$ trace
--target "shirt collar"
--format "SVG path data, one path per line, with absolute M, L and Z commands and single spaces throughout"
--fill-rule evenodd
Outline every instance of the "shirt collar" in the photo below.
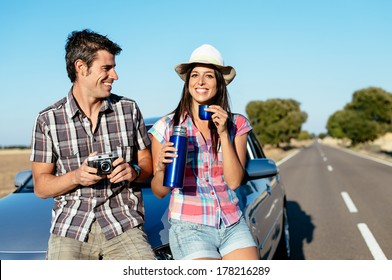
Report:
M 83 114 L 79 107 L 77 102 L 72 92 L 73 90 L 73 88 L 71 88 L 67 96 L 67 101 L 69 105 L 69 109 L 68 114 L 70 118 L 74 118 L 77 114 Z M 104 112 L 109 109 L 113 111 L 112 102 L 110 102 L 110 96 L 103 100 L 100 112 Z

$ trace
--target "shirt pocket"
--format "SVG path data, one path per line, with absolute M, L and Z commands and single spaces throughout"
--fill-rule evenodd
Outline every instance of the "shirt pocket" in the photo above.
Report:
M 76 169 L 80 167 L 81 163 L 87 158 L 89 154 L 89 150 L 87 146 L 83 144 L 81 145 L 74 146 L 67 142 L 60 142 L 57 146 L 59 157 L 58 163 L 61 167 L 62 173 L 70 172 L 71 171 Z
M 112 152 L 116 151 L 119 157 L 124 158 L 126 162 L 137 162 L 137 142 L 136 144 L 137 139 L 135 138 L 133 133 L 128 132 L 126 135 L 114 134 L 109 134 L 103 135 L 101 140 L 105 143 L 104 150 Z
M 124 158 L 126 162 L 132 162 L 137 163 L 137 151 L 135 151 L 136 147 L 133 145 L 125 146 L 120 143 L 118 143 L 115 147 L 115 148 L 117 152 L 118 156 Z

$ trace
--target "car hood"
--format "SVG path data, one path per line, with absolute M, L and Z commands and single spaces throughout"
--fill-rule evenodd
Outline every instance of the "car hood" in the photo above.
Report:
M 37 197 L 32 193 L 14 193 L 5 197 L 0 200 L 0 259 L 6 259 L 5 254 L 15 255 L 36 254 L 40 255 L 45 254 L 50 233 L 51 217 L 51 211 L 53 203 L 53 199 L 41 199 Z M 26 240 L 31 240 L 27 244 Z M 26 256 L 24 258 L 31 258 Z
M 40 199 L 33 193 L 13 193 L 1 199 L 0 200 L 0 259 L 41 259 L 45 256 L 50 234 L 51 218 L 51 212 L 53 205 L 53 199 Z M 169 224 L 167 218 L 168 204 L 170 199 L 169 195 L 162 199 L 156 198 L 152 193 L 150 187 L 143 189 L 143 196 L 145 208 L 145 220 L 144 229 L 148 235 L 148 239 L 152 247 L 155 248 L 168 244 L 168 232 Z

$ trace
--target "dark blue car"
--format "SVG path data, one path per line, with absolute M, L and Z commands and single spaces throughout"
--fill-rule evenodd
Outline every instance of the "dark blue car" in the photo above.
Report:
M 246 176 L 243 183 L 236 191 L 240 205 L 258 247 L 260 259 L 286 259 L 290 256 L 289 235 L 285 192 L 278 173 L 278 168 L 272 160 L 265 157 L 262 148 L 252 131 L 248 136 Z M 0 200 L 0 260 L 14 260 L 45 259 L 51 221 L 51 209 L 53 205 L 53 199 L 41 199 L 35 196 L 31 170 L 18 172 L 14 181 L 16 188 L 14 192 Z M 162 199 L 156 198 L 153 194 L 148 181 L 138 185 L 142 191 L 145 207 L 145 223 L 144 228 L 157 259 L 172 259 L 169 246 L 168 231 L 170 226 L 167 217 L 170 194 Z M 145 119 L 147 130 L 153 125 L 157 118 Z

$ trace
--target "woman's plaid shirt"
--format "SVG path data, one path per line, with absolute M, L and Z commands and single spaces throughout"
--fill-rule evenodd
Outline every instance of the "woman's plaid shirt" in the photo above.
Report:
M 205 141 L 203 137 L 188 115 L 182 120 L 181 125 L 187 127 L 188 143 L 187 165 L 186 166 L 184 185 L 183 189 L 176 188 L 172 190 L 170 205 L 169 218 L 191 222 L 215 227 L 219 227 L 221 222 L 228 226 L 238 221 L 242 213 L 238 205 L 238 200 L 234 192 L 229 188 L 224 180 L 223 172 L 222 151 L 218 151 L 218 159 L 214 158 L 212 149 L 211 140 Z M 159 120 L 148 132 L 161 143 L 168 142 L 171 134 L 171 121 L 174 115 L 172 114 Z M 233 114 L 232 123 L 230 134 L 232 140 L 237 136 L 247 133 L 251 130 L 251 126 L 248 120 L 244 116 L 237 114 Z

